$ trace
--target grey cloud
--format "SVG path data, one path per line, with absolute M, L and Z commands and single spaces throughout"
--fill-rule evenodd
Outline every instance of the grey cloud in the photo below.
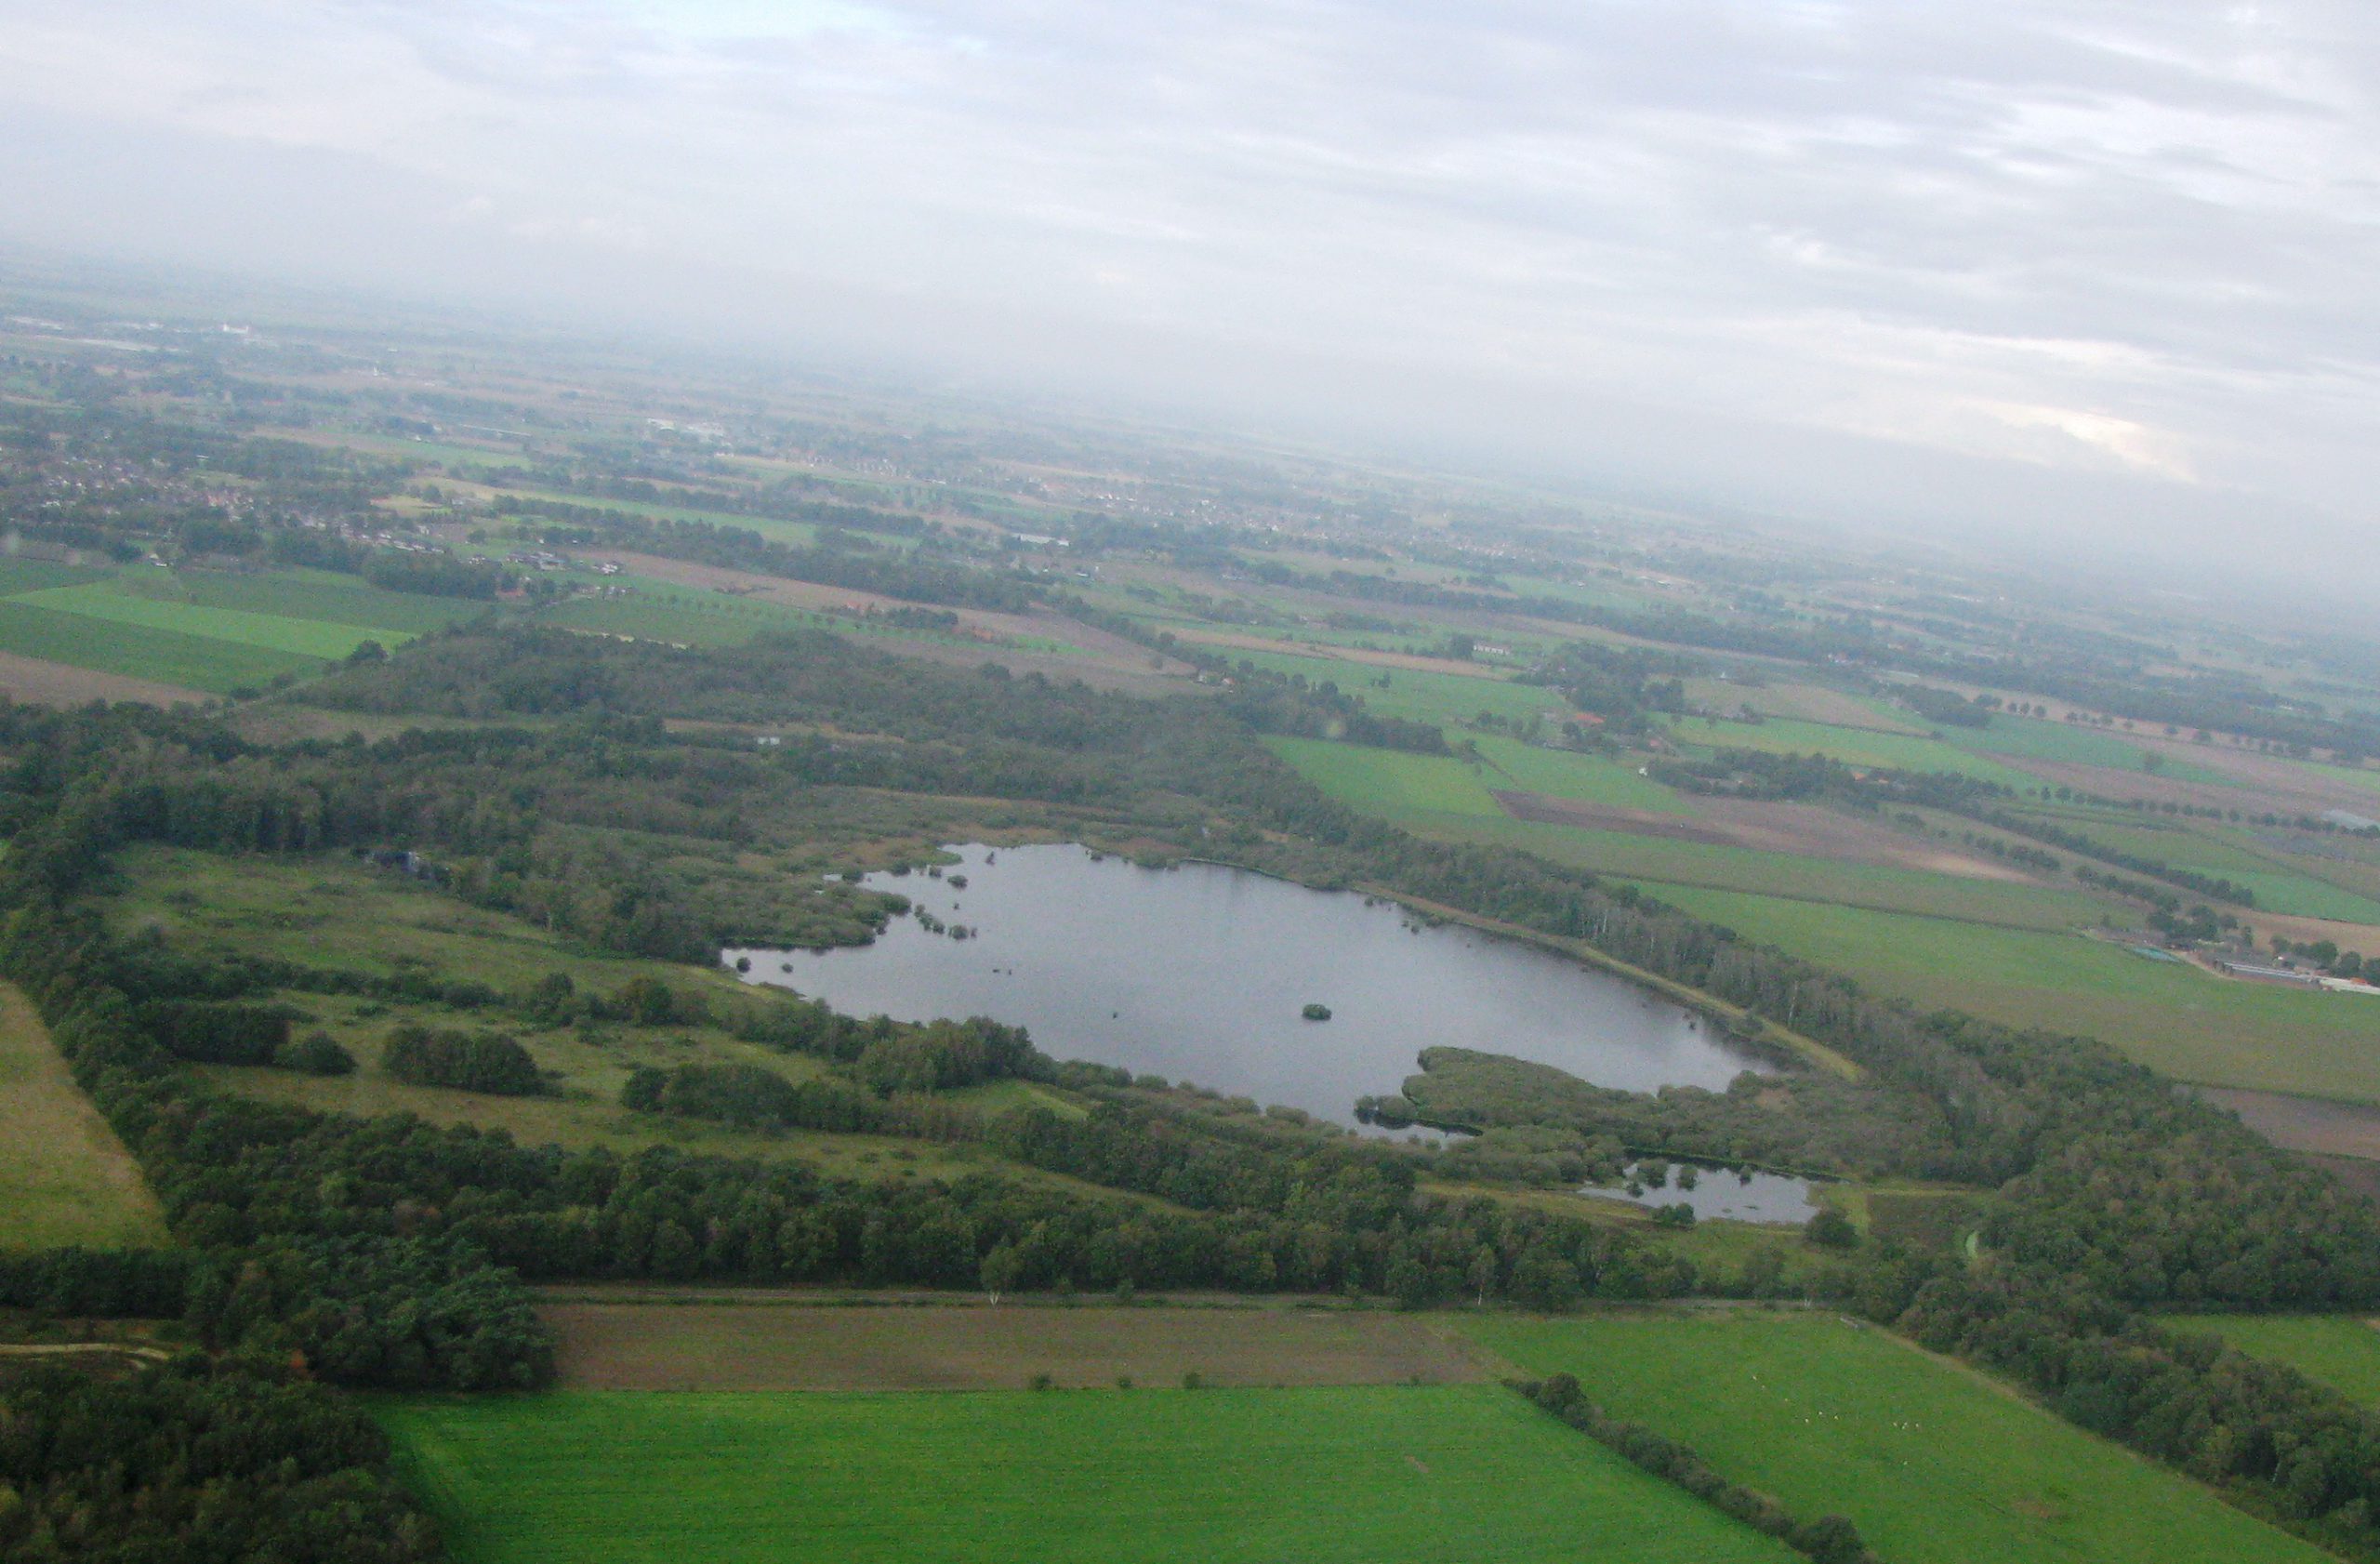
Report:
M 1730 497 L 1904 524 L 2214 538 L 2244 515 L 2308 537 L 2368 516 L 2380 321 L 2370 286 L 2380 206 L 2379 17 L 2350 4 L 1624 0 L 1447 7 L 1326 0 L 760 5 L 731 0 L 588 6 L 443 0 L 93 7 L 24 0 L 0 40 L 0 105 L 20 134 L 1 153 L 0 233 L 586 311 L 606 320 L 886 354 L 976 377 L 1289 420 L 1315 429 Z

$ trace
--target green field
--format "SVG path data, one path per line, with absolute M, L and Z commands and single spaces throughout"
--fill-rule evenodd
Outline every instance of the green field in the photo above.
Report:
M 1640 774 L 1637 763 L 1548 748 L 1507 738 L 1483 735 L 1474 741 L 1488 768 L 1483 775 L 1488 786 L 1657 813 L 1685 815 L 1699 813 L 1690 800 Z
M 1792 720 L 1772 720 L 1754 724 L 1684 717 L 1671 721 L 1670 733 L 1680 745 L 1750 749 L 1780 754 L 1820 754 L 1851 765 L 1961 774 L 2021 790 L 2038 786 L 2038 778 L 1941 740 Z
M 1851 906 L 2041 930 L 2060 930 L 2097 921 L 2101 906 L 2079 892 L 1904 868 L 1579 828 L 1459 811 L 1392 806 L 1339 792 L 1342 781 L 1326 771 L 1310 771 L 1308 777 L 1347 802 L 1369 809 L 1418 835 L 1515 847 L 1561 863 L 1609 875 L 1814 899 Z
M 2351 1101 L 2380 1102 L 2380 1001 L 2221 978 L 2187 964 L 2147 961 L 2116 945 L 2076 936 L 1671 884 L 1646 883 L 1646 891 L 1694 914 L 1852 975 L 1878 990 L 1929 1007 L 1951 1006 L 2007 1023 L 2096 1037 L 2177 1080 Z
M 354 578 L 327 572 L 291 570 L 254 576 L 189 571 L 175 573 L 188 603 L 197 606 L 367 629 L 382 633 L 377 638 L 390 645 L 389 631 L 401 638 L 422 634 L 476 617 L 496 606 L 490 601 L 438 597 L 385 590 Z
M 2163 825 L 2143 821 L 2137 816 L 2096 811 L 2060 811 L 2049 816 L 2053 824 L 2079 831 L 2105 847 L 2167 863 L 2175 868 L 2228 879 L 2251 890 L 2260 910 L 2355 922 L 2380 922 L 2380 901 L 2353 888 L 2360 880 L 2380 891 L 2380 875 L 2362 866 L 2294 859 L 2254 842 L 2244 829 L 2181 819 Z
M 1372 714 L 1447 725 L 1472 722 L 1484 711 L 1510 721 L 1542 714 L 1552 721 L 1564 710 L 1562 697 L 1544 686 L 1519 684 L 1501 678 L 1382 667 L 1338 658 L 1214 646 L 1204 648 L 1236 663 L 1245 660 L 1270 670 L 1300 675 L 1314 683 L 1329 682 L 1360 697 Z M 1383 688 L 1377 683 L 1384 675 L 1390 683 Z
M 321 670 L 323 659 L 212 637 L 35 606 L 20 598 L 0 601 L 0 650 L 95 670 L 166 683 L 213 694 L 262 685 L 280 674 L 308 675 Z
M 45 590 L 18 596 L 13 603 L 133 627 L 218 640 L 282 653 L 326 660 L 344 657 L 364 640 L 399 641 L 411 639 L 408 633 L 380 627 L 324 622 L 263 612 L 162 600 L 123 590 L 115 581 Z
M 1593 1557 L 1639 1564 L 1790 1564 L 1796 1555 L 1631 1465 L 1496 1385 L 871 1394 L 557 1393 L 535 1397 L 382 1399 L 376 1409 L 397 1442 L 400 1466 L 432 1504 L 460 1564 L 646 1564 L 898 1560 L 905 1564 L 1170 1560 L 1376 1564 L 1477 1564 Z
M 2346 1316 L 2227 1316 L 2174 1317 L 2163 1321 L 2172 1327 L 2215 1333 L 2248 1355 L 2286 1365 L 2364 1405 L 2380 1409 L 2380 1330 L 2367 1318 Z
M 1994 715 L 1987 728 L 1946 730 L 1944 736 L 1964 748 L 1986 753 L 2139 772 L 2147 749 L 2105 730 L 2043 719 Z
M 0 1123 L 8 1126 L 8 1142 L 0 1159 L 0 1249 L 52 1247 L 72 1244 L 98 1247 L 164 1244 L 168 1241 L 160 1208 L 124 1146 L 83 1094 L 26 999 L 12 986 L 0 986 Z
M 1414 810 L 1502 819 L 1502 811 L 1477 770 L 1461 760 L 1319 740 L 1272 737 L 1266 745 L 1327 793 L 1358 808 L 1384 815 Z
M 0 557 L 0 597 L 15 596 L 26 592 L 76 585 L 105 579 L 110 573 L 102 569 L 76 566 L 45 561 Z
M 1898 1564 L 1975 1564 L 1996 1560 L 2062 1560 L 2079 1564 L 2260 1564 L 2327 1558 L 2320 1551 L 2226 1505 L 2211 1492 L 2066 1423 L 1980 1375 L 1923 1354 L 1887 1333 L 1825 1315 L 1735 1312 L 1604 1315 L 1569 1322 L 1484 1318 L 1466 1324 L 1474 1338 L 1538 1374 L 1568 1372 L 1610 1412 L 1687 1442 L 1730 1480 L 1773 1494 L 1798 1515 L 1844 1514 L 1879 1555 Z

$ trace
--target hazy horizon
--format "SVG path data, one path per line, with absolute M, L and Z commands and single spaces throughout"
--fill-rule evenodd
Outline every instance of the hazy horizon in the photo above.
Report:
M 1873 5 L 1501 7 L 1447 20 L 1395 6 L 996 7 L 961 4 L 258 5 L 83 8 L 31 0 L 0 35 L 0 239 L 21 245 L 477 308 L 895 373 L 947 387 L 1232 423 L 1593 489 L 2044 555 L 2144 556 L 2251 576 L 2380 581 L 2359 552 L 2374 472 L 2375 53 L 2380 20 L 2341 5 L 2014 5 L 1956 14 Z

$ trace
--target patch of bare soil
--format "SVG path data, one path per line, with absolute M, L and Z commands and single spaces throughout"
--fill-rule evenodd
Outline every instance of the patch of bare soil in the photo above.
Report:
M 2030 883 L 2030 877 L 2009 866 L 1910 835 L 1879 821 L 1847 815 L 1817 805 L 1721 799 L 1697 800 L 1700 815 L 1686 817 L 1540 794 L 1502 790 L 1493 793 L 1505 811 L 1516 819 L 1887 867 L 1911 868 L 1984 880 Z
M 83 669 L 13 654 L 0 653 L 0 693 L 16 702 L 58 707 L 78 706 L 96 700 L 111 703 L 132 702 L 166 708 L 180 703 L 202 703 L 211 698 L 206 693 L 162 683 Z
M 2185 746 L 2170 749 L 2176 758 L 2236 778 L 2236 787 L 2199 783 L 2147 772 L 2015 756 L 1994 757 L 2040 779 L 2101 796 L 2227 809 L 2244 808 L 2239 790 L 2243 788 L 2257 795 L 2256 812 L 2269 810 L 2284 815 L 2318 815 L 2334 808 L 2369 815 L 2374 812 L 2375 793 L 2354 784 L 2307 772 L 2271 758 Z M 2138 741 L 2139 735 L 2122 735 L 2127 741 Z
M 2241 909 L 2237 914 L 2268 942 L 2276 934 L 2296 942 L 2309 944 L 2328 939 L 2341 949 L 2380 954 L 2380 925 L 2360 923 L 2269 912 L 2259 909 Z
M 826 1307 L 776 1305 L 554 1304 L 540 1311 L 561 1336 L 561 1383 L 581 1388 L 677 1390 L 952 1390 L 1018 1387 L 1042 1373 L 1058 1386 L 1114 1385 L 1121 1377 L 1147 1386 L 1179 1385 L 1189 1372 L 1213 1386 L 1469 1382 L 1488 1378 L 1488 1370 L 1462 1342 L 1419 1318 L 1390 1313 L 1147 1307 L 1051 1307 L 1012 1303 L 1000 1306 Z
M 2380 1160 L 2380 1107 L 2333 1102 L 2243 1089 L 2198 1087 L 2199 1095 L 2239 1115 L 2245 1124 L 2281 1147 L 2326 1157 Z M 2380 1000 L 2356 1001 L 2380 1005 Z
M 1152 691 L 1189 677 L 1196 669 L 1176 658 L 1165 658 L 1124 638 L 1044 608 L 1022 615 L 960 607 L 954 610 L 964 631 L 982 638 L 981 647 L 891 637 L 870 637 L 867 643 L 898 655 L 969 668 L 994 661 L 1018 674 L 1038 671 L 1053 680 L 1079 679 L 1097 687 Z M 602 555 L 643 575 L 669 583 L 816 612 L 860 613 L 917 606 L 879 594 L 632 552 L 607 551 Z M 1088 656 L 1018 648 L 1005 643 L 1016 640 L 1049 640 L 1081 648 Z
M 1176 633 L 1181 640 L 1223 648 L 1318 657 L 1382 668 L 1494 680 L 1501 678 L 1501 669 L 1477 663 L 1333 644 L 1299 643 L 1236 632 L 1197 629 L 1177 629 Z

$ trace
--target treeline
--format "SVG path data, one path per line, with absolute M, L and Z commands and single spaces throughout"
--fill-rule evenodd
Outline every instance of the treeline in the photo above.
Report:
M 1984 823 L 2162 881 L 2210 899 L 2247 908 L 2255 907 L 2254 890 L 2223 878 L 2173 866 L 2160 859 L 2115 848 L 2086 834 L 2032 815 L 2017 814 L 2002 808 L 1972 809 L 1974 817 Z
M 1686 709 L 1683 679 L 1704 671 L 1703 660 L 1675 653 L 1634 646 L 1609 647 L 1590 642 L 1567 643 L 1544 664 L 1519 676 L 1519 682 L 1550 685 L 1560 689 L 1574 710 L 1601 717 L 1609 728 L 1620 732 L 1641 731 L 1653 712 L 1682 713 Z
M 497 501 L 500 512 L 536 516 L 567 513 L 544 530 L 544 541 L 556 546 L 602 547 L 659 555 L 703 564 L 797 579 L 921 603 L 1015 612 L 1028 611 L 1040 594 L 1035 586 L 1012 575 L 959 563 L 944 563 L 895 550 L 828 546 L 798 547 L 774 541 L 750 529 L 707 522 L 646 517 L 623 511 L 505 497 Z
M 1717 1163 L 1794 1167 L 1843 1176 L 1871 1176 L 1947 1161 L 1956 1155 L 1950 1127 L 1903 1093 L 1813 1070 L 1755 1075 L 1749 1068 L 1726 1091 L 1673 1090 L 1649 1094 L 1598 1087 L 1550 1067 L 1472 1050 L 1433 1046 L 1421 1054 L 1421 1072 L 1408 1079 L 1399 1096 L 1367 1103 L 1374 1119 L 1390 1126 L 1418 1122 L 1443 1128 L 1488 1132 L 1491 1150 L 1503 1132 L 1554 1126 L 1583 1143 L 1600 1138 L 1641 1152 Z
M 1912 684 L 1899 687 L 1892 692 L 1899 701 L 1925 721 L 1944 725 L 1977 729 L 1988 728 L 1992 713 L 1984 701 L 1996 699 L 1982 696 L 1973 702 L 1952 692 L 1922 685 Z
M 1726 748 L 1700 759 L 1666 758 L 1650 762 L 1651 775 L 1685 791 L 1770 801 L 1830 798 L 1861 808 L 1915 805 L 1970 812 L 2008 792 L 2004 786 L 1952 772 L 1919 772 L 1892 768 L 1856 768 L 1817 752 L 1805 755 Z
M 1673 1484 L 1746 1525 L 1779 1540 L 1819 1564 L 1881 1564 L 1868 1549 L 1854 1522 L 1837 1514 L 1805 1521 L 1795 1518 L 1772 1497 L 1728 1481 L 1690 1447 L 1648 1427 L 1614 1418 L 1584 1396 L 1575 1376 L 1558 1372 L 1544 1380 L 1519 1384 L 1514 1387 L 1543 1410 L 1609 1448 L 1646 1471 Z
M 212 1362 L 195 1356 L 113 1381 L 68 1368 L 36 1368 L 10 1380 L 0 1417 L 0 1556 L 20 1564 L 61 1564 L 70 1559 L 171 1560 L 304 1560 L 308 1564 L 430 1564 L 447 1557 L 435 1526 L 391 1474 L 388 1438 L 360 1408 L 321 1387 L 252 1362 Z

